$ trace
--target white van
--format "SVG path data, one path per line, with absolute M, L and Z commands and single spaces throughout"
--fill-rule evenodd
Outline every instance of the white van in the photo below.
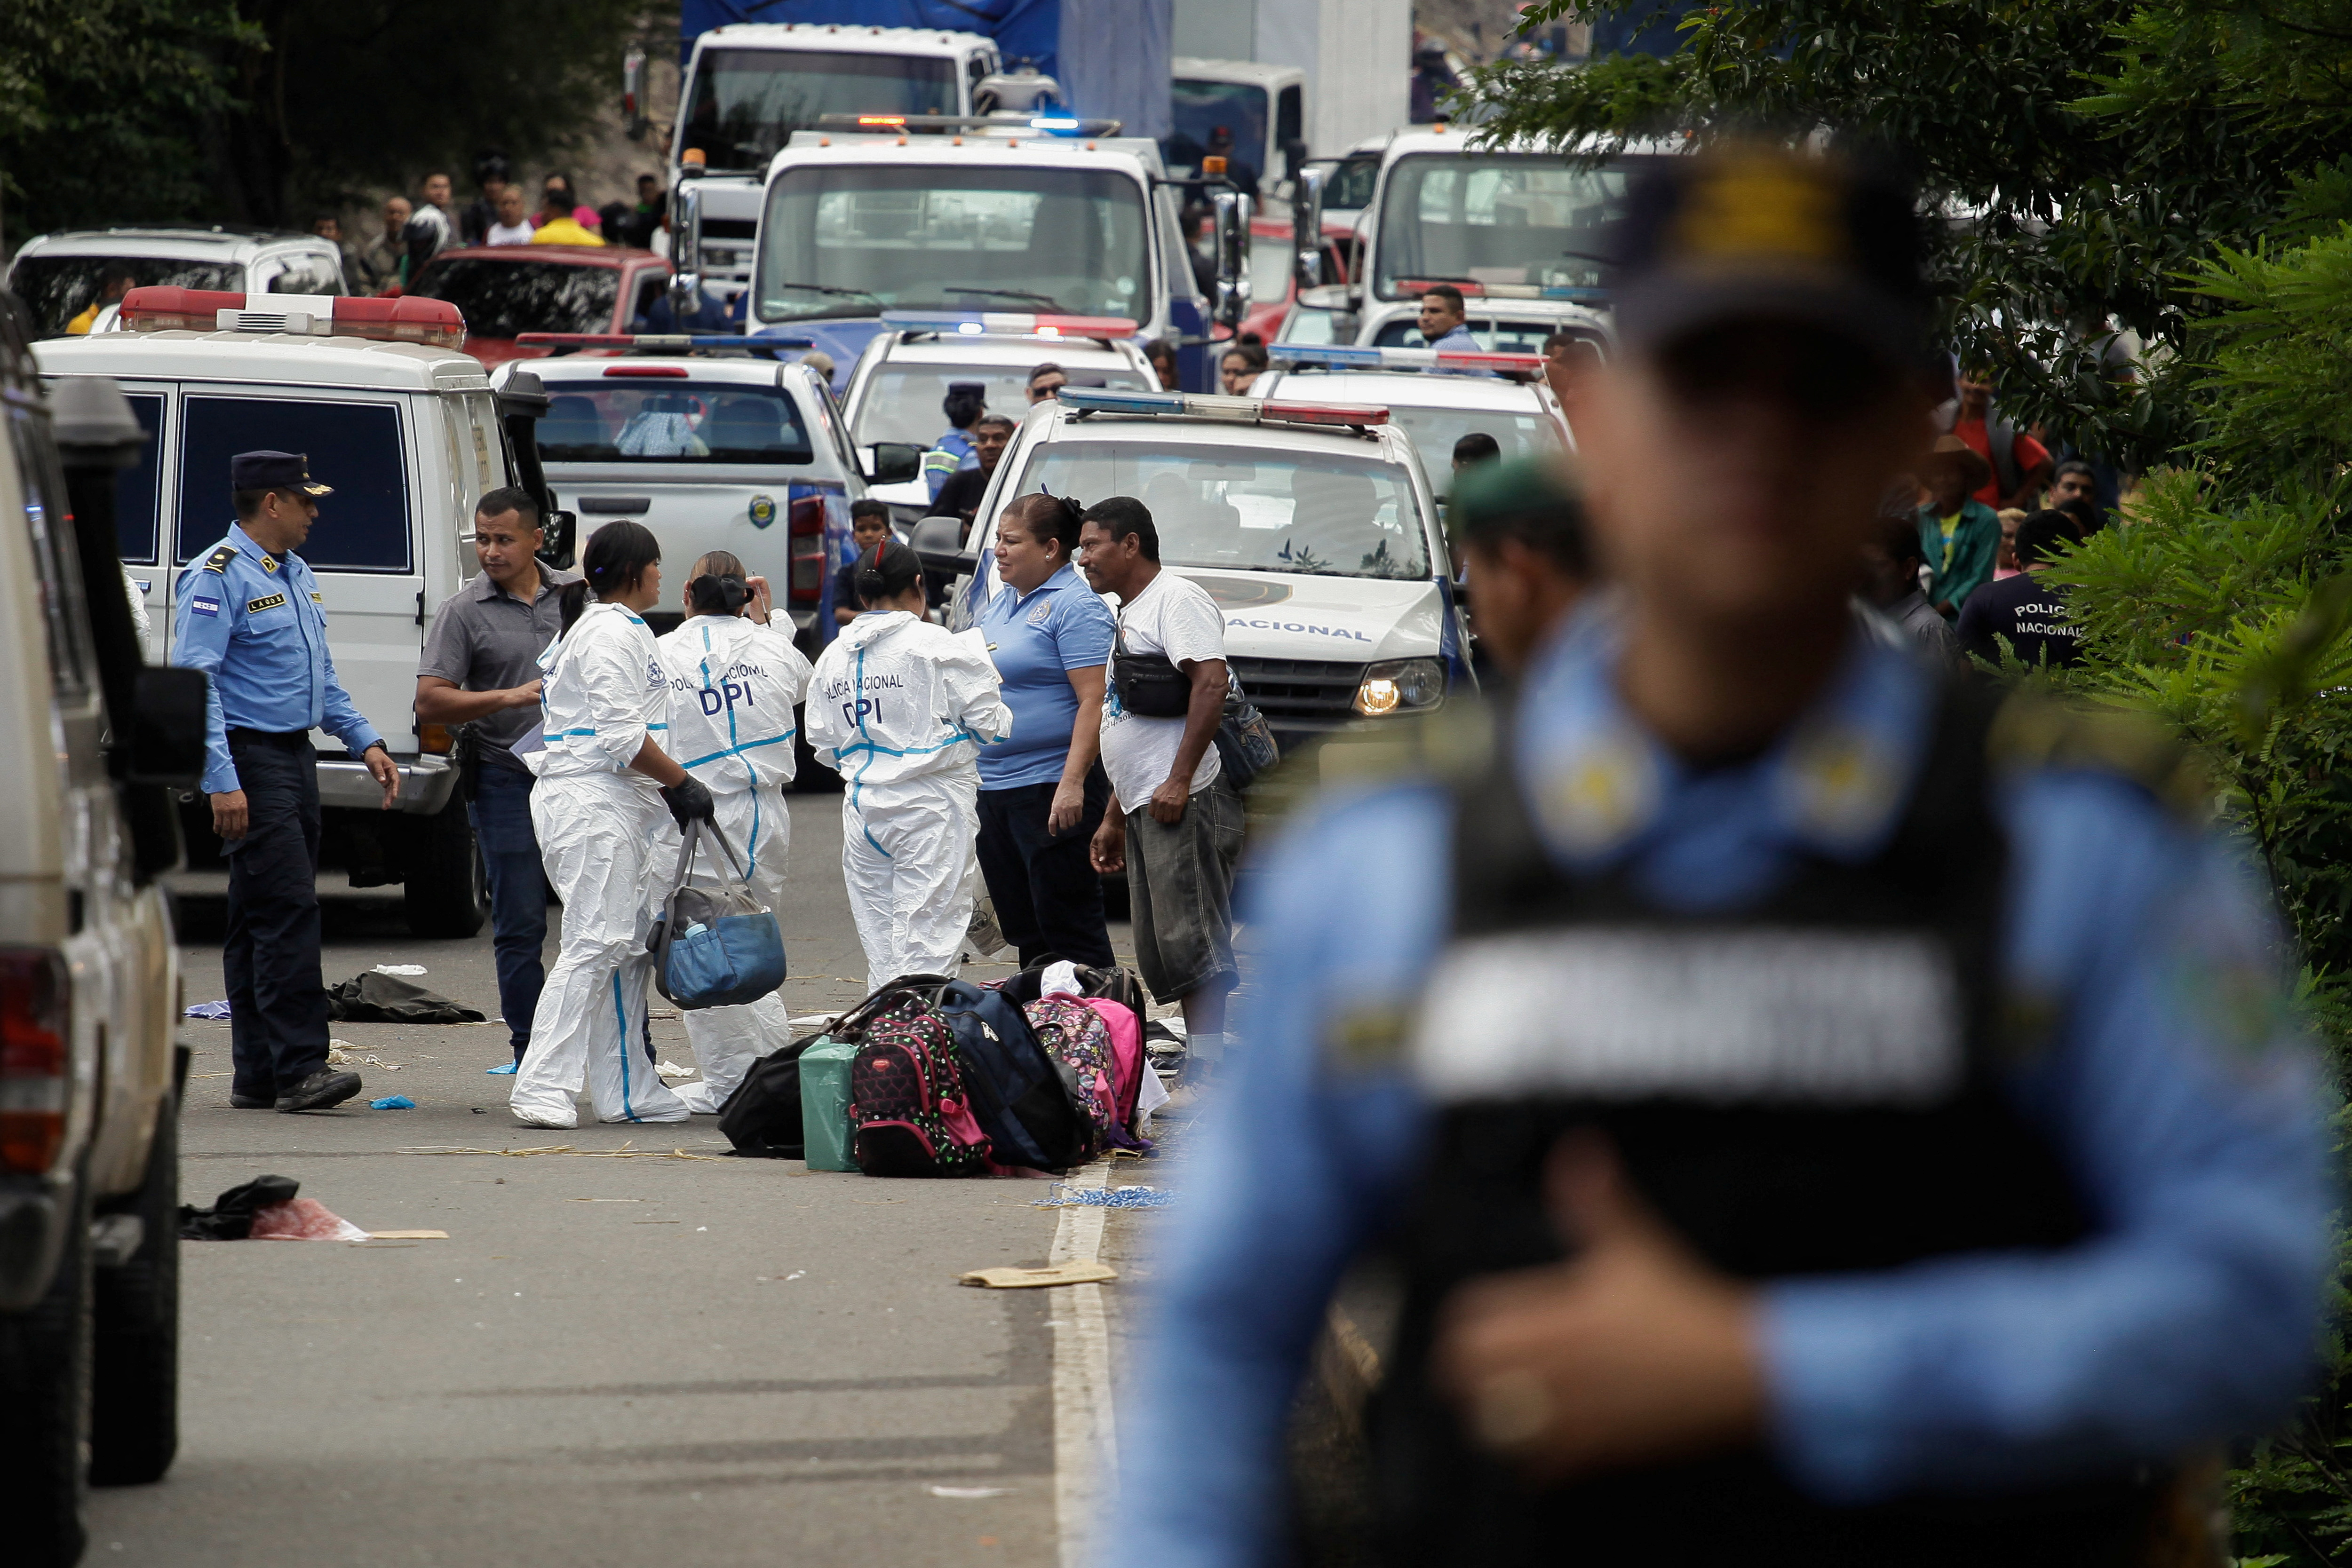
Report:
M 360 710 L 383 735 L 403 775 L 396 811 L 382 812 L 380 788 L 338 742 L 321 739 L 318 771 L 328 859 L 352 867 L 356 885 L 401 881 L 410 925 L 417 936 L 470 936 L 487 915 L 487 883 L 450 759 L 455 736 L 414 719 L 415 674 L 432 615 L 478 569 L 472 546 L 473 505 L 485 492 L 519 481 L 508 428 L 480 362 L 458 351 L 464 326 L 456 308 L 439 300 L 228 295 L 182 289 L 136 290 L 124 306 L 126 331 L 40 343 L 35 350 L 44 378 L 107 375 L 119 383 L 152 441 L 117 489 L 119 548 L 150 617 L 149 657 L 169 659 L 175 577 L 235 521 L 227 484 L 229 457 L 241 451 L 272 449 L 307 454 L 311 472 L 335 487 L 302 554 L 319 577 L 337 673 Z M 551 517 L 554 549 L 568 549 L 569 517 Z
M 116 266 L 127 269 L 140 287 L 168 286 L 237 293 L 342 294 L 348 291 L 341 250 L 335 242 L 311 235 L 215 225 L 210 227 L 155 225 L 61 232 L 33 236 L 19 249 L 10 266 L 5 284 L 32 311 L 37 338 L 62 335 L 79 314 L 100 300 L 104 277 Z M 92 326 L 102 332 L 113 325 L 110 308 Z
M 180 846 L 165 787 L 192 787 L 202 769 L 205 679 L 195 672 L 143 670 L 104 521 L 115 466 L 141 444 L 141 430 L 112 387 L 92 379 L 53 405 L 42 396 L 17 302 L 0 298 L 0 747 L 16 759 L 0 807 L 0 1479 L 10 1563 L 58 1568 L 81 1557 L 85 1485 L 153 1482 L 171 1466 L 177 1442 L 177 1092 L 185 1060 L 174 1050 L 181 989 L 170 912 L 155 878 L 177 864 Z
M 1286 748 L 1360 723 L 1431 711 L 1456 692 L 1474 691 L 1465 614 L 1453 583 L 1435 501 L 1410 438 L 1382 408 L 1209 395 L 1073 389 L 1030 412 L 983 497 L 970 550 L 956 551 L 953 519 L 925 519 L 913 543 L 929 566 L 960 571 L 951 621 L 968 625 L 1000 587 L 992 552 L 995 521 L 1012 498 L 1042 490 L 1094 500 L 1132 495 L 1152 510 L 1164 566 L 1201 584 L 1224 611 L 1228 664 Z

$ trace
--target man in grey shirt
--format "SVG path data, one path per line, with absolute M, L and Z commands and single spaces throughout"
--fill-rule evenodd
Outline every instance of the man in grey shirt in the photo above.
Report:
M 1862 599 L 1895 626 L 1930 663 L 1964 671 L 1969 667 L 1949 622 L 1931 606 L 1920 586 L 1919 571 L 1926 562 L 1915 517 L 1908 512 L 1883 518 L 1879 537 L 1865 543 L 1863 552 Z
M 536 556 L 544 538 L 538 504 L 529 492 L 510 486 L 484 495 L 477 508 L 475 544 L 481 572 L 441 605 L 432 623 L 420 664 L 415 706 L 419 725 L 471 725 L 476 763 L 468 810 L 487 867 L 491 894 L 494 950 L 502 1011 L 517 1064 L 526 1051 L 544 977 L 542 956 L 547 925 L 544 877 L 530 810 L 534 779 L 512 750 L 536 729 L 541 713 L 538 655 L 561 633 L 560 588 L 579 574 L 544 566 Z

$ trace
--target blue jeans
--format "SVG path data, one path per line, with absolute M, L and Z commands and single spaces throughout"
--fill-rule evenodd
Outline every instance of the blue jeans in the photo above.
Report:
M 518 1063 L 529 1045 L 533 1017 L 544 982 L 542 956 L 547 929 L 546 892 L 541 859 L 530 816 L 530 793 L 536 779 L 527 772 L 486 763 L 479 768 L 476 798 L 467 808 L 486 864 L 492 905 L 493 944 L 501 1008 Z

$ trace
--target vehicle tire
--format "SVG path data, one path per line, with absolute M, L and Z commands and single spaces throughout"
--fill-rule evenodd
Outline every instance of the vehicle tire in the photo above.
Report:
M 411 842 L 411 857 L 403 883 L 404 910 L 412 936 L 421 938 L 463 938 L 477 935 L 488 916 L 489 902 L 487 872 L 463 800 L 453 797 L 436 815 L 423 821 Z
M 95 1323 L 90 1481 L 100 1486 L 145 1484 L 162 1479 L 175 1457 L 177 1437 L 180 1242 L 176 1232 L 179 1193 L 177 1142 L 178 1099 L 172 1095 L 160 1107 L 144 1178 L 137 1193 L 107 1207 L 109 1212 L 135 1215 L 143 1226 L 141 1247 L 127 1261 L 95 1272 Z
M 796 728 L 793 739 L 795 757 L 794 789 L 800 792 L 835 793 L 843 791 L 844 784 L 841 775 L 817 759 L 806 738 L 804 707 L 795 709 Z
M 0 1313 L 0 1509 L 14 1568 L 68 1568 L 80 1558 L 87 1542 L 83 1510 L 87 1489 L 92 1354 L 92 1279 L 87 1201 L 77 1192 L 56 1278 L 41 1301 L 23 1313 Z

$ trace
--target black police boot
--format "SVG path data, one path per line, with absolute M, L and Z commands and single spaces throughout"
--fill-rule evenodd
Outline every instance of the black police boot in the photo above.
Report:
M 330 1108 L 359 1093 L 362 1085 L 359 1074 L 348 1071 L 338 1071 L 323 1068 L 311 1073 L 292 1089 L 280 1095 L 274 1107 L 282 1113 Z
M 274 1109 L 278 1102 L 275 1093 L 257 1094 L 247 1094 L 232 1090 L 229 1098 L 230 1106 L 238 1109 Z

